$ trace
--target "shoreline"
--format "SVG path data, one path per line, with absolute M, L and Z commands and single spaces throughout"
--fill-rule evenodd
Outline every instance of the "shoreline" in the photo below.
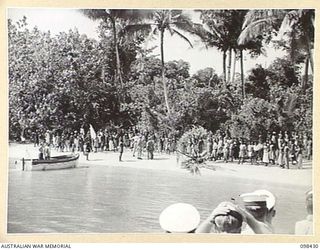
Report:
M 239 164 L 236 162 L 230 163 L 207 161 L 207 168 L 200 168 L 201 176 L 231 177 L 251 180 L 255 180 L 286 185 L 292 185 L 310 188 L 312 185 L 312 161 L 305 161 L 303 165 L 303 169 L 298 169 L 294 166 L 289 166 L 295 168 L 287 169 L 283 169 L 275 165 L 271 166 L 256 165 L 252 165 L 249 163 Z M 94 153 L 92 151 L 89 156 L 89 161 L 87 161 L 83 153 L 79 152 L 79 166 L 86 166 L 93 167 L 97 166 L 114 167 L 128 167 L 138 169 L 149 169 L 155 171 L 173 171 L 192 175 L 188 170 L 181 168 L 178 164 L 176 154 L 169 155 L 156 153 L 153 160 L 147 160 L 145 152 L 141 161 L 133 157 L 131 150 L 126 149 L 123 154 L 123 161 L 119 162 L 119 153 L 107 151 Z M 20 159 L 25 158 L 37 158 L 37 150 L 39 149 L 31 144 L 25 144 L 11 143 L 9 146 L 9 170 L 16 170 L 21 171 L 21 163 Z M 72 152 L 58 152 L 52 149 L 52 156 L 71 153 Z M 209 169 L 208 168 L 215 168 L 215 170 Z

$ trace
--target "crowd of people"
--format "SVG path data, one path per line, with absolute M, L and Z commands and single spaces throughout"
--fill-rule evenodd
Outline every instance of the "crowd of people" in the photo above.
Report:
M 43 134 L 35 132 L 33 134 L 33 141 L 35 147 L 39 146 L 39 157 L 44 148 L 52 148 L 60 152 L 83 152 L 89 160 L 89 152 L 101 152 L 108 151 L 119 152 L 119 161 L 122 161 L 122 156 L 125 149 L 129 149 L 132 151 L 133 157 L 137 157 L 137 159 L 141 159 L 145 151 L 146 153 L 146 158 L 152 160 L 154 157 L 154 152 L 171 154 L 176 151 L 177 140 L 175 136 L 169 136 L 164 133 L 159 134 L 157 133 L 145 131 L 117 129 L 119 130 L 100 130 L 96 132 L 91 128 L 86 131 L 83 127 L 78 131 L 59 131 L 53 132 L 48 130 Z
M 163 210 L 159 217 L 160 226 L 165 232 L 170 233 L 220 233 L 243 234 L 247 235 L 256 234 L 274 234 L 276 231 L 272 223 L 273 220 L 276 215 L 276 198 L 269 190 L 257 190 L 251 193 L 247 193 L 240 195 L 240 201 L 241 205 L 237 204 L 234 200 L 221 202 L 211 213 L 207 218 L 200 223 L 200 215 L 198 211 L 193 205 L 185 203 L 176 203 L 169 206 Z M 295 228 L 291 230 L 298 235 L 313 235 L 313 193 L 310 189 L 306 194 L 305 199 L 305 204 L 307 215 L 306 219 L 295 222 Z
M 57 131 L 53 132 L 48 130 L 43 134 L 33 133 L 34 146 L 40 146 L 40 150 L 39 158 L 46 158 L 50 157 L 50 147 L 62 152 L 83 152 L 89 160 L 89 152 L 99 152 L 108 151 L 119 152 L 119 161 L 122 161 L 124 149 L 130 149 L 134 158 L 141 159 L 145 151 L 146 158 L 153 160 L 155 152 L 160 153 L 172 154 L 176 152 L 192 157 L 196 155 L 206 155 L 206 160 L 229 162 L 236 162 L 239 164 L 248 163 L 269 166 L 276 165 L 288 169 L 295 164 L 298 169 L 302 168 L 303 159 L 311 160 L 312 154 L 312 138 L 305 133 L 301 134 L 294 132 L 290 133 L 286 131 L 278 133 L 274 132 L 268 132 L 266 137 L 259 136 L 253 140 L 249 140 L 241 138 L 232 138 L 226 134 L 219 132 L 214 135 L 210 132 L 206 138 L 202 139 L 190 138 L 187 143 L 182 143 L 178 148 L 178 137 L 174 134 L 170 134 L 145 131 L 141 131 L 134 129 L 106 129 L 95 132 L 91 126 L 86 132 L 82 126 L 79 131 Z
M 247 162 L 251 164 L 262 164 L 266 166 L 277 165 L 283 168 L 290 168 L 290 165 L 296 165 L 298 169 L 302 168 L 302 164 L 303 158 L 311 160 L 312 154 L 312 139 L 306 134 L 303 135 L 293 132 L 290 135 L 288 131 L 278 133 L 274 132 L 266 134 L 268 135 L 264 139 L 261 135 L 253 140 L 246 140 L 242 138 L 232 138 L 227 135 L 217 134 L 213 136 L 210 132 L 206 139 L 200 139 L 190 138 L 189 141 L 182 146 L 181 150 L 183 154 L 194 156 L 195 155 L 204 155 L 201 153 L 205 152 L 208 159 L 215 161 L 232 162 L 237 161 L 239 165 Z

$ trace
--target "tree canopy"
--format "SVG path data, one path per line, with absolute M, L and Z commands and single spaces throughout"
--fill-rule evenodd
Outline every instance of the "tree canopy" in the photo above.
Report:
M 313 69 L 313 63 L 314 23 L 314 10 L 253 11 L 243 10 L 200 10 L 201 23 L 195 24 L 182 10 L 80 10 L 88 17 L 100 20 L 98 31 L 100 39 L 91 39 L 74 29 L 54 35 L 49 32 L 40 31 L 37 27 L 29 28 L 26 17 L 15 23 L 8 21 L 9 108 L 9 117 L 10 139 L 16 139 L 33 131 L 58 130 L 73 130 L 89 123 L 98 129 L 113 125 L 119 127 L 163 131 L 180 134 L 199 125 L 210 132 L 225 131 L 233 136 L 251 138 L 271 130 L 300 130 L 312 134 Z M 178 58 L 165 62 L 163 50 L 160 57 L 152 52 L 154 48 L 145 49 L 145 43 L 150 37 L 159 35 L 160 47 L 165 43 L 164 31 L 177 35 L 191 45 L 189 37 L 196 35 L 205 45 L 217 47 L 223 53 L 223 75 L 218 75 L 216 68 L 208 67 L 191 74 L 189 63 Z M 240 60 L 243 67 L 242 51 L 248 51 L 254 56 L 263 53 L 266 42 L 287 52 L 286 57 L 278 58 L 267 67 L 257 65 L 245 74 L 243 70 L 235 73 L 235 64 Z

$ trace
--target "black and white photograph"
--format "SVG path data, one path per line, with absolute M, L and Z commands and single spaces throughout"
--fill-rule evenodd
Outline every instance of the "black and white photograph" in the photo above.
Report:
M 6 9 L 8 83 L 8 177 L 6 208 L 6 230 L 8 235 L 136 233 L 154 234 L 179 233 L 244 235 L 314 235 L 313 206 L 313 93 L 314 71 L 315 9 L 274 9 L 136 8 L 34 8 L 11 7 Z

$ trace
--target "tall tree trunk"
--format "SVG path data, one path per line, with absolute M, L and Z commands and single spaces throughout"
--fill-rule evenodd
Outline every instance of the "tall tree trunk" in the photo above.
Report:
M 213 87 L 212 84 L 212 83 L 215 73 L 213 69 L 211 71 L 211 75 L 208 83 L 208 87 Z
M 244 101 L 245 98 L 245 88 L 244 75 L 243 60 L 243 51 L 241 48 L 240 53 L 240 57 L 241 71 L 241 75 L 242 91 L 242 95 Z
M 233 69 L 231 82 L 234 83 L 235 77 L 236 64 L 237 58 L 237 51 L 235 48 L 234 53 L 234 57 L 233 61 L 234 59 L 233 64 Z
M 105 83 L 105 68 L 103 64 L 101 71 L 101 78 L 104 85 Z
M 168 98 L 168 92 L 165 77 L 165 73 L 164 56 L 164 47 L 163 49 L 164 41 L 164 30 L 161 30 L 160 33 L 160 39 L 161 57 L 161 70 L 162 78 L 164 93 L 165 103 L 167 108 L 168 114 L 169 116 L 171 112 Z
M 306 37 L 307 51 L 308 55 L 311 68 L 312 74 L 314 73 L 314 64 L 312 52 L 311 47 L 311 42 L 308 36 L 308 35 L 307 33 Z
M 291 37 L 290 52 L 290 57 L 293 64 L 295 64 L 296 58 L 296 38 L 295 40 L 296 34 L 295 30 L 294 28 L 291 32 L 290 37 Z
M 309 57 L 306 57 L 305 65 L 305 69 L 304 78 L 302 82 L 303 83 L 302 85 L 302 89 L 304 93 L 305 91 L 305 90 L 308 84 L 308 75 L 309 61 Z
M 227 84 L 226 83 L 226 51 L 223 51 L 223 81 L 225 89 Z
M 229 84 L 231 80 L 231 73 L 232 57 L 232 50 L 233 49 L 229 48 L 228 63 L 227 72 L 228 70 L 227 75 L 227 83 Z
M 123 82 L 121 72 L 121 68 L 119 52 L 117 37 L 116 27 L 115 20 L 113 18 L 109 18 L 111 19 L 112 26 L 114 47 L 116 59 L 116 71 L 115 80 L 119 83 L 121 88 L 123 87 Z

